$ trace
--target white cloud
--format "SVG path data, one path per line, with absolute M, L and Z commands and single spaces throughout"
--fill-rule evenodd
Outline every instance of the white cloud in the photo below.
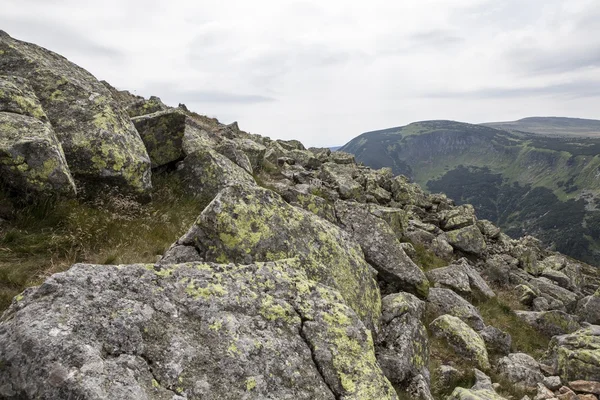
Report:
M 298 138 L 308 145 L 341 145 L 362 132 L 408 123 L 416 120 L 444 118 L 473 122 L 519 118 L 530 115 L 557 115 L 596 118 L 600 93 L 592 88 L 600 84 L 600 13 L 595 0 L 454 0 L 360 1 L 210 0 L 198 1 L 118 0 L 4 0 L 0 27 L 16 38 L 33 42 L 62 54 L 111 84 L 146 96 L 156 95 L 174 106 L 183 101 L 190 109 L 230 122 L 237 119 L 243 129 L 277 138 Z

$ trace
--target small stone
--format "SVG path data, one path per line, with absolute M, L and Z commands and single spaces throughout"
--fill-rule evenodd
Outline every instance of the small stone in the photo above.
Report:
M 563 385 L 559 376 L 548 376 L 550 377 L 545 377 L 543 383 L 548 389 L 553 391 L 557 390 Z

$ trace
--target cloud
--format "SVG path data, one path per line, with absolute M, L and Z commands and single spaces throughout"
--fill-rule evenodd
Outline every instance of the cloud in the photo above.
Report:
M 0 24 L 7 33 L 16 39 L 25 40 L 31 37 L 34 38 L 38 37 L 41 39 L 36 43 L 51 50 L 63 52 L 67 54 L 81 54 L 97 58 L 121 59 L 125 54 L 116 48 L 104 45 L 86 37 L 79 31 L 75 29 L 69 29 L 67 26 L 50 22 L 36 18 L 27 18 L 19 17 L 8 18 L 0 14 Z
M 521 87 L 487 87 L 474 90 L 462 91 L 445 91 L 427 93 L 423 95 L 424 97 L 437 98 L 473 98 L 477 99 L 494 98 L 529 98 L 535 96 L 564 96 L 572 98 L 577 98 L 600 97 L 600 80 L 596 81 L 589 81 L 585 80 L 572 82 L 558 83 L 543 86 Z
M 288 0 L 205 0 L 200 3 L 192 0 L 102 0 L 2 0 L 1 27 L 14 37 L 41 45 L 65 56 L 115 86 L 148 96 L 157 95 L 169 104 L 186 103 L 192 110 L 230 121 L 238 120 L 243 129 L 275 138 L 298 139 L 309 145 L 342 144 L 364 131 L 402 125 L 421 119 L 448 119 L 468 121 L 517 119 L 529 115 L 558 115 L 597 118 L 600 75 L 600 11 L 596 0 L 406 0 L 394 3 L 388 0 Z

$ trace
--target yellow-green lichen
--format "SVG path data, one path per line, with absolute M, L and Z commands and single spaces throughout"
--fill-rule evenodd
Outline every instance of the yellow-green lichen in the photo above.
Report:
M 257 383 L 255 378 L 254 377 L 250 377 L 246 379 L 246 391 L 251 391 L 256 388 Z

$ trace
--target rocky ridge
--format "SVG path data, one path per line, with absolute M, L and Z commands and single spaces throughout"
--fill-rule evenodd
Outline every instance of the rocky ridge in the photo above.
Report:
M 477 219 L 471 205 L 457 206 L 444 195 L 430 195 L 403 176 L 393 176 L 390 169 L 373 170 L 357 164 L 350 154 L 315 148 L 306 149 L 299 141 L 272 140 L 191 112 L 184 106 L 169 108 L 157 98 L 145 99 L 112 88 L 54 53 L 13 39 L 0 34 L 0 116 L 9 127 L 0 130 L 0 161 L 3 190 L 32 196 L 75 195 L 75 183 L 91 189 L 99 184 L 142 199 L 152 176 L 171 170 L 180 176 L 185 190 L 208 204 L 186 232 L 156 263 L 112 266 L 79 264 L 20 294 L 0 319 L 0 398 L 13 399 L 253 399 L 396 399 L 401 398 L 500 399 L 527 393 L 534 399 L 596 399 L 600 392 L 600 274 L 596 268 L 549 250 L 531 236 L 513 240 L 488 221 Z M 503 310 L 548 343 L 545 352 L 527 354 L 515 338 L 485 317 L 484 307 L 501 297 L 515 298 L 515 310 Z M 53 171 L 45 175 L 35 169 L 52 161 Z M 110 123 L 93 124 L 97 116 L 111 116 Z M 48 77 L 67 80 L 55 88 Z M 95 142 L 81 138 L 90 128 Z

